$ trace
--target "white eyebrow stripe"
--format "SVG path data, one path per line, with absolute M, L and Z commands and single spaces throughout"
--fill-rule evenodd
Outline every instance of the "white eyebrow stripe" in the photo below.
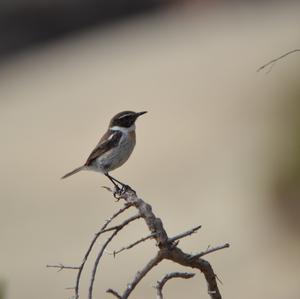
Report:
M 132 113 L 128 113 L 124 115 L 123 115 L 118 118 L 119 119 L 129 116 L 134 115 Z

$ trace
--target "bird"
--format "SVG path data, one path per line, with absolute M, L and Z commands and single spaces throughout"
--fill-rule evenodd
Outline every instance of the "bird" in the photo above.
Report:
M 113 116 L 111 120 L 110 120 L 108 129 L 102 137 L 92 152 L 91 152 L 86 161 L 82 166 L 78 167 L 64 175 L 61 179 L 64 179 L 73 175 L 83 170 L 90 170 L 102 173 L 112 182 L 117 190 L 120 190 L 118 183 L 123 187 L 130 187 L 111 176 L 109 173 L 124 164 L 128 159 L 133 151 L 136 143 L 135 124 L 136 120 L 143 114 L 147 113 L 147 111 L 138 112 L 128 111 L 123 111 Z

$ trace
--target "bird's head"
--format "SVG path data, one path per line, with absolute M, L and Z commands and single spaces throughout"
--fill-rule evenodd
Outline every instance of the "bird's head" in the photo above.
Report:
M 128 111 L 124 111 L 117 114 L 111 119 L 109 127 L 111 128 L 114 127 L 129 128 L 134 125 L 135 122 L 138 117 L 148 112 L 146 111 L 138 112 Z

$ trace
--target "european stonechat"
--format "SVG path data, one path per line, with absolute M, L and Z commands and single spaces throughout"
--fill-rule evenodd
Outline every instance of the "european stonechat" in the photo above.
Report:
M 146 113 L 146 111 L 136 113 L 132 111 L 124 111 L 115 115 L 110 121 L 108 130 L 104 134 L 95 148 L 91 153 L 85 163 L 85 164 L 64 175 L 62 179 L 66 178 L 82 170 L 91 170 L 102 173 L 109 178 L 118 191 L 119 188 L 117 183 L 126 186 L 116 179 L 109 175 L 109 172 L 123 165 L 129 158 L 136 144 L 135 123 L 138 117 Z

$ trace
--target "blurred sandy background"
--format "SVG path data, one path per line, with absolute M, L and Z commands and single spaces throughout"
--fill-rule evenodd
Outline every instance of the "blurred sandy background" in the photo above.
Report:
M 219 287 L 224 298 L 239 298 L 298 299 L 300 288 L 300 242 L 299 233 L 300 121 L 299 53 L 276 64 L 271 73 L 256 73 L 256 69 L 262 64 L 286 51 L 299 47 L 300 5 L 283 2 L 279 4 L 236 4 L 205 7 L 195 4 L 173 7 L 163 11 L 122 21 L 112 26 L 91 29 L 21 53 L 0 64 L 0 124 L 1 140 L 0 279 L 5 288 L 5 299 L 26 298 L 71 298 L 74 292 L 65 288 L 74 286 L 75 272 L 69 271 L 57 272 L 44 266 L 59 263 L 78 265 L 93 235 L 107 218 L 121 206 L 100 185 L 110 185 L 104 176 L 94 173 L 83 172 L 63 182 L 59 179 L 64 173 L 81 164 L 98 141 L 112 115 L 125 109 L 150 111 L 137 122 L 137 146 L 128 163 L 112 174 L 133 186 L 163 220 L 170 237 L 199 224 L 203 226 L 199 233 L 181 242 L 180 246 L 188 252 L 201 251 L 208 246 L 230 242 L 231 248 L 206 256 L 224 284 Z M 122 291 L 134 275 L 155 252 L 154 241 L 149 241 L 114 258 L 107 255 L 98 272 L 94 298 L 111 297 L 104 292 L 109 287 Z M 205 280 L 199 272 L 194 280 L 171 281 L 165 288 L 166 298 L 208 298 Z M 180 269 L 176 264 L 164 263 L 147 276 L 133 294 L 132 298 L 155 298 L 155 291 L 152 287 L 163 274 Z M 141 220 L 126 229 L 109 249 L 114 250 L 149 233 Z M 82 279 L 81 298 L 85 298 L 91 269 L 90 264 Z

